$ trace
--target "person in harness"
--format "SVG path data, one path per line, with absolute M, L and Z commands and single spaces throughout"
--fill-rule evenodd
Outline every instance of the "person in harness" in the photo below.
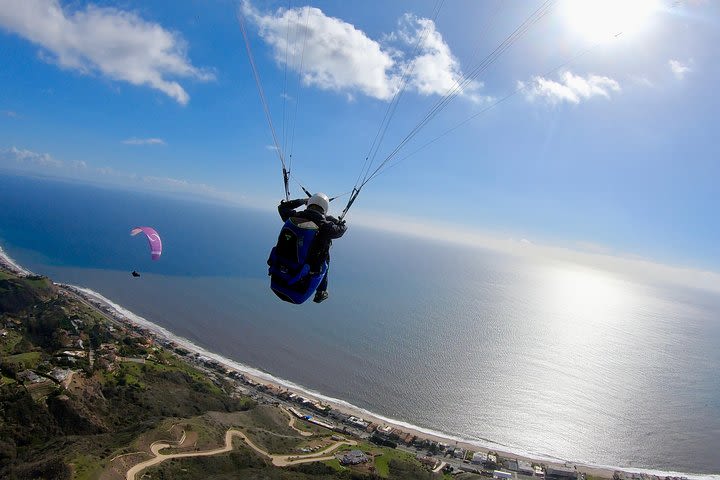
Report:
M 278 212 L 285 223 L 280 233 L 277 245 L 272 249 L 268 263 L 272 289 L 280 298 L 291 303 L 304 303 L 315 290 L 314 303 L 320 303 L 327 299 L 328 269 L 330 260 L 329 251 L 333 240 L 342 237 L 346 230 L 345 222 L 327 214 L 330 200 L 324 193 L 317 193 L 306 199 L 282 201 L 278 207 Z M 302 205 L 307 205 L 304 210 L 299 211 L 295 210 Z

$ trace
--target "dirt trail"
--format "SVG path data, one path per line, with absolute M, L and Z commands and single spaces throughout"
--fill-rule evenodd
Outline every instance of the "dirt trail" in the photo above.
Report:
M 296 426 L 295 428 L 296 417 L 292 415 L 292 413 L 288 411 L 283 408 L 282 411 L 286 413 L 290 419 L 289 423 L 288 425 L 302 436 L 311 436 L 314 434 L 311 432 L 305 431 L 297 428 Z
M 169 459 L 215 455 L 229 452 L 233 449 L 232 440 L 234 436 L 240 437 L 247 445 L 261 455 L 271 460 L 274 465 L 280 467 L 304 463 L 319 461 L 331 460 L 335 457 L 329 454 L 343 445 L 356 445 L 357 441 L 351 440 L 338 441 L 327 448 L 323 450 L 312 454 L 302 455 L 276 455 L 270 454 L 256 445 L 241 431 L 230 429 L 225 433 L 225 446 L 211 450 L 196 452 L 189 452 L 169 454 L 163 454 L 159 451 L 172 446 L 168 443 L 156 443 L 151 446 L 151 452 L 155 457 L 151 459 L 140 463 L 129 469 L 126 476 L 126 480 L 136 480 L 137 474 L 147 468 L 158 464 Z

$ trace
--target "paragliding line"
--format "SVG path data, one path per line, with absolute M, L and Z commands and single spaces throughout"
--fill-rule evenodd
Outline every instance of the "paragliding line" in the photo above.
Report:
M 557 0 L 546 0 L 509 35 L 468 74 L 462 76 L 428 112 L 423 118 L 371 173 L 368 168 L 361 182 L 356 184 L 347 204 L 339 218 L 342 219 L 350 208 L 359 194 L 362 187 L 375 177 L 417 134 L 428 123 L 455 98 L 461 93 L 465 87 L 491 65 L 531 28 L 549 13 L 553 4 Z M 365 163 L 361 172 L 365 170 Z
M 257 68 L 255 63 L 246 29 L 243 15 L 238 11 L 237 16 L 245 43 L 247 52 L 261 100 L 271 132 L 276 151 L 281 162 L 282 168 L 285 193 L 286 200 L 289 200 L 290 195 L 289 188 L 289 172 L 286 166 L 282 151 L 279 144 L 275 130 L 273 125 L 271 116 Z

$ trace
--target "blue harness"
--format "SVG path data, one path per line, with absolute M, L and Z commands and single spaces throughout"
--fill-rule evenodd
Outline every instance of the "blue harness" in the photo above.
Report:
M 268 272 L 271 277 L 271 288 L 278 297 L 285 301 L 296 304 L 302 304 L 313 294 L 327 272 L 328 264 L 324 259 L 319 266 L 319 271 L 311 271 L 309 255 L 313 242 L 319 231 L 318 225 L 311 221 L 296 217 L 290 217 L 283 226 L 279 235 L 277 245 L 273 247 L 267 262 L 269 266 Z

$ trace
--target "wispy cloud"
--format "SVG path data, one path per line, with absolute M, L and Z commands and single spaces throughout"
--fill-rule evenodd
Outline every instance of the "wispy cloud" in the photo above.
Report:
M 677 79 L 683 80 L 686 74 L 692 71 L 690 65 L 692 64 L 692 60 L 684 63 L 678 60 L 670 59 L 668 63 L 670 69 Z
M 328 16 L 319 8 L 307 7 L 291 9 L 279 9 L 273 13 L 263 13 L 256 9 L 246 0 L 242 5 L 243 14 L 258 26 L 260 35 L 266 43 L 270 45 L 277 62 L 296 72 L 301 72 L 304 84 L 341 93 L 352 99 L 359 93 L 369 97 L 389 101 L 400 86 L 403 72 L 408 72 L 407 88 L 423 95 L 443 95 L 462 77 L 461 67 L 432 20 L 405 14 L 399 21 L 397 31 L 383 37 L 384 44 L 372 39 L 355 26 L 340 19 Z M 470 82 L 461 93 L 469 96 L 482 86 L 479 82 Z M 413 58 L 407 58 L 403 51 L 415 46 L 421 37 L 423 40 Z
M 137 138 L 133 137 L 123 141 L 122 143 L 128 145 L 166 145 L 166 143 L 163 139 L 159 138 Z
M 12 168 L 32 168 L 36 167 L 43 168 L 52 168 L 56 169 L 62 167 L 65 163 L 54 158 L 49 153 L 39 153 L 24 149 L 20 149 L 14 147 L 0 151 L 0 164 Z
M 147 85 L 164 93 L 184 106 L 189 100 L 189 94 L 174 78 L 185 78 L 203 81 L 211 80 L 214 76 L 207 71 L 193 66 L 187 56 L 187 45 L 179 35 L 166 30 L 159 24 L 143 20 L 136 13 L 113 8 L 88 5 L 83 9 L 62 8 L 58 0 L 0 0 L 0 27 L 18 35 L 42 47 L 41 56 L 65 68 L 85 73 L 98 72 L 112 79 L 126 82 L 136 85 Z
M 13 118 L 17 118 L 18 116 L 17 112 L 9 110 L 3 110 L 1 113 L 6 116 L 9 117 Z
M 543 99 L 552 104 L 565 102 L 577 104 L 584 100 L 597 96 L 610 98 L 610 93 L 620 91 L 620 86 L 617 81 L 608 77 L 590 74 L 585 77 L 567 71 L 560 74 L 560 81 L 555 81 L 535 75 L 529 83 L 518 82 L 518 86 L 525 94 L 526 98 L 530 101 L 538 99 Z
M 4 150 L 0 150 L 0 167 L 11 170 L 23 172 L 55 175 L 64 176 L 74 176 L 81 175 L 92 171 L 85 161 L 79 160 L 64 161 L 56 158 L 52 155 L 48 153 L 41 153 L 13 146 Z
M 70 178 L 88 182 L 122 186 L 138 189 L 199 195 L 210 198 L 239 201 L 238 195 L 220 191 L 209 185 L 169 176 L 153 176 L 124 171 L 107 166 L 92 166 L 81 160 L 64 161 L 56 158 L 48 153 L 40 153 L 16 147 L 0 150 L 0 168 L 23 174 L 38 174 L 64 178 Z

